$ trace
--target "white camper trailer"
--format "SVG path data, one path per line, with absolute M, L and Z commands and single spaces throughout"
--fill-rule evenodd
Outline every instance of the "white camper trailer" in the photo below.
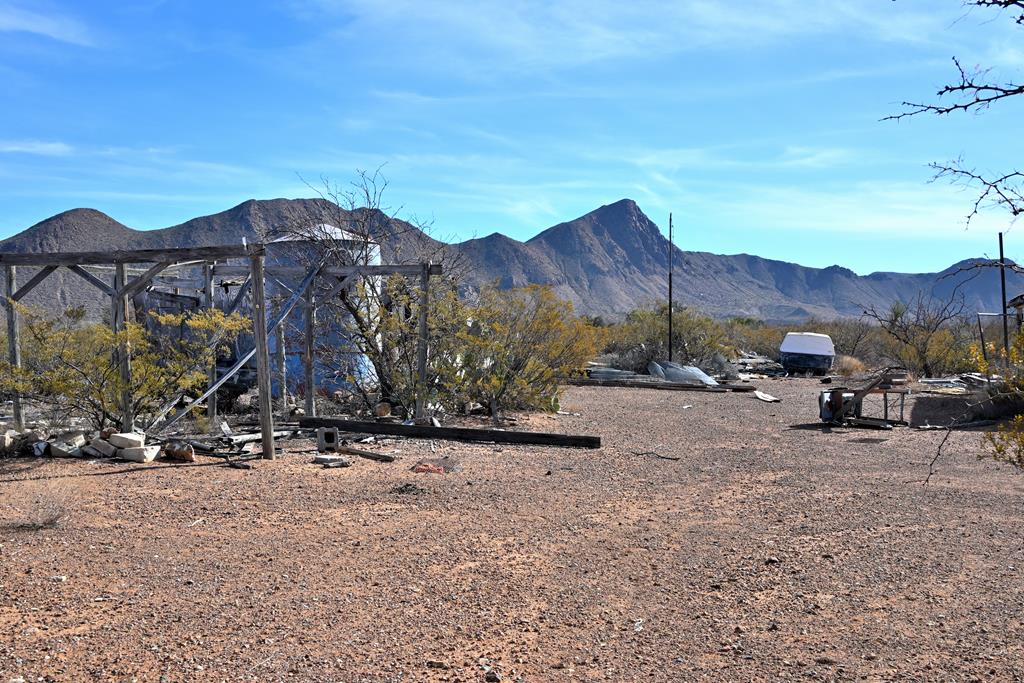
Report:
M 818 375 L 824 375 L 831 369 L 835 354 L 834 344 L 828 335 L 808 332 L 789 332 L 785 337 L 780 347 L 780 362 L 788 373 L 810 373 Z

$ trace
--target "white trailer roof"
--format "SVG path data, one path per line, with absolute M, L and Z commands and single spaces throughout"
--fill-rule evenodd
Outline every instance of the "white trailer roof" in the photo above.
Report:
M 780 347 L 780 353 L 808 354 L 812 355 L 835 356 L 834 344 L 828 335 L 808 332 L 789 332 L 785 337 Z

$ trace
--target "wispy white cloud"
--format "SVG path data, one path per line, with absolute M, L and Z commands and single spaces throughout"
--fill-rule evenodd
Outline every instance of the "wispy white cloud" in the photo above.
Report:
M 683 171 L 702 170 L 765 171 L 838 168 L 868 161 L 879 162 L 877 155 L 864 150 L 857 150 L 841 147 L 820 147 L 788 145 L 781 148 L 767 149 L 764 144 L 747 141 L 741 146 L 736 145 L 681 148 L 648 148 L 614 149 L 599 152 L 585 151 L 580 155 L 593 161 L 606 163 L 616 160 L 623 160 L 650 173 L 659 175 L 662 182 L 667 180 L 664 174 L 673 174 Z
M 304 0 L 301 16 L 334 19 L 334 40 L 359 41 L 369 36 L 388 35 L 389 44 L 403 44 L 406 56 L 415 55 L 423 66 L 440 62 L 468 70 L 570 67 L 623 58 L 652 58 L 699 50 L 768 45 L 800 36 L 844 34 L 880 41 L 924 42 L 947 26 L 919 1 L 882 9 L 856 0 L 750 0 L 741 8 L 714 0 L 682 0 L 671 3 L 649 0 L 624 3 L 613 0 L 565 0 L 555 3 L 533 0 L 514 2 L 487 0 L 470 5 L 454 0 L 424 3 L 413 0 Z M 387 50 L 387 59 L 402 57 Z
M 95 44 L 91 31 L 84 23 L 69 15 L 54 11 L 41 11 L 37 5 L 32 9 L 6 2 L 0 2 L 0 32 L 23 32 L 45 37 L 57 41 L 91 48 Z
M 965 221 L 972 198 L 964 191 L 942 184 L 925 185 L 909 182 L 869 181 L 828 188 L 785 185 L 733 186 L 704 194 L 692 195 L 686 199 L 691 208 L 711 223 L 758 231 L 811 232 L 826 238 L 831 234 L 857 235 L 883 244 L 893 235 L 923 239 L 943 237 L 971 239 L 1005 227 L 1005 217 L 990 213 L 983 214 L 973 221 L 968 234 Z
M 72 146 L 62 142 L 52 141 L 24 140 L 0 140 L 0 153 L 6 153 L 25 154 L 47 156 L 66 156 L 70 155 L 75 151 Z

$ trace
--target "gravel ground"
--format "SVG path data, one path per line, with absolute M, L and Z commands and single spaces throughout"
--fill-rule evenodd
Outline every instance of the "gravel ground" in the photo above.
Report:
M 955 433 L 931 483 L 922 485 L 941 432 L 825 430 L 815 423 L 817 381 L 777 380 L 760 383 L 784 402 L 770 405 L 747 395 L 575 387 L 561 403 L 575 415 L 529 416 L 520 425 L 535 430 L 601 434 L 606 447 L 598 451 L 394 440 L 370 447 L 401 456 L 393 465 L 358 460 L 347 470 L 312 466 L 308 444 L 290 443 L 287 456 L 238 471 L 210 458 L 188 464 L 7 460 L 0 464 L 0 680 L 237 681 L 501 681 L 876 680 L 1019 680 L 1024 678 L 1022 504 L 1024 479 L 977 456 L 985 452 L 979 433 Z M 457 464 L 451 474 L 415 474 L 408 468 L 419 459 L 447 456 Z M 53 510 L 67 514 L 57 527 L 31 530 L 17 525 Z

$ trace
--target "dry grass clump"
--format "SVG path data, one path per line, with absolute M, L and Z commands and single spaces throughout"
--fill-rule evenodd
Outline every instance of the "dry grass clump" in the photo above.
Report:
M 864 363 L 852 356 L 842 355 L 838 355 L 835 360 L 834 369 L 836 373 L 844 377 L 849 377 L 855 374 L 863 373 L 866 369 Z
M 13 512 L 3 524 L 7 529 L 34 531 L 58 528 L 67 523 L 81 502 L 81 490 L 68 479 L 58 478 L 16 482 L 11 484 L 8 493 L 9 507 Z

